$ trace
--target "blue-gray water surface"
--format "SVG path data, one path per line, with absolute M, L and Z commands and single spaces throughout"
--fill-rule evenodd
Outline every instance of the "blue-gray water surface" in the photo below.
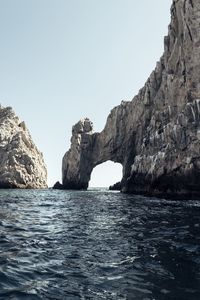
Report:
M 174 201 L 123 194 L 102 189 L 85 191 L 27 190 L 0 190 L 0 299 L 34 299 L 70 299 L 92 299 L 163 300 L 200 300 L 200 201 Z

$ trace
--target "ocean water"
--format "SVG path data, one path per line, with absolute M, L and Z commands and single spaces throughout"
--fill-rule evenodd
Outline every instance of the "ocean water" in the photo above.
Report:
M 29 190 L 0 190 L 0 299 L 54 299 L 70 299 L 95 299 L 160 300 L 200 300 L 200 201 L 174 201 L 123 194 L 102 189 L 94 189 L 87 191 Z

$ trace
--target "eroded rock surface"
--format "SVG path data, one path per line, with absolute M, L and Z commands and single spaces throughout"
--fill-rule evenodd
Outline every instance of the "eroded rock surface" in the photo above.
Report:
M 123 102 L 111 111 L 104 129 L 101 133 L 93 133 L 91 123 L 88 119 L 82 120 L 74 126 L 71 142 L 71 148 L 65 155 L 63 159 L 63 188 L 87 188 L 92 170 L 95 166 L 110 159 L 123 165 L 122 191 L 152 195 L 176 197 L 183 196 L 200 197 L 200 29 L 200 0 L 174 0 L 171 9 L 171 21 L 168 35 L 164 40 L 164 53 L 145 85 L 130 102 Z
M 32 140 L 29 132 L 26 127 L 25 123 L 20 121 L 20 120 L 15 114 L 11 107 L 5 107 L 0 106 L 0 188 L 43 188 L 47 187 L 47 171 L 44 162 L 42 153 L 37 149 Z

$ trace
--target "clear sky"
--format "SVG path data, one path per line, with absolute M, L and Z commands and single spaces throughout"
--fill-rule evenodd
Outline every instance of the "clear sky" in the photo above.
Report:
M 21 119 L 25 121 L 35 143 L 43 153 L 48 169 L 48 181 L 50 186 L 56 181 L 61 179 L 61 162 L 64 154 L 70 145 L 71 128 L 81 117 L 89 117 L 93 122 L 95 131 L 101 131 L 105 125 L 106 119 L 111 109 L 123 100 L 131 100 L 138 91 L 144 84 L 163 52 L 163 37 L 167 34 L 167 30 L 170 19 L 170 10 L 171 0 L 12 0 L 0 0 L 0 103 L 5 106 L 12 106 Z M 93 186 L 104 186 L 115 182 L 121 175 L 121 168 L 115 168 L 114 164 L 103 164 L 93 170 L 91 184 Z

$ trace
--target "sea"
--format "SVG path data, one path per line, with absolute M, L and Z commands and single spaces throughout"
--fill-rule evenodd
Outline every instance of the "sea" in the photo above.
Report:
M 85 191 L 65 191 L 48 189 L 44 190 L 0 190 L 0 299 L 11 300 L 37 300 L 41 299 L 64 300 L 94 299 L 123 300 L 200 300 L 200 201 L 188 200 L 177 201 L 122 194 L 123 193 L 110 191 L 104 188 L 96 188 Z

